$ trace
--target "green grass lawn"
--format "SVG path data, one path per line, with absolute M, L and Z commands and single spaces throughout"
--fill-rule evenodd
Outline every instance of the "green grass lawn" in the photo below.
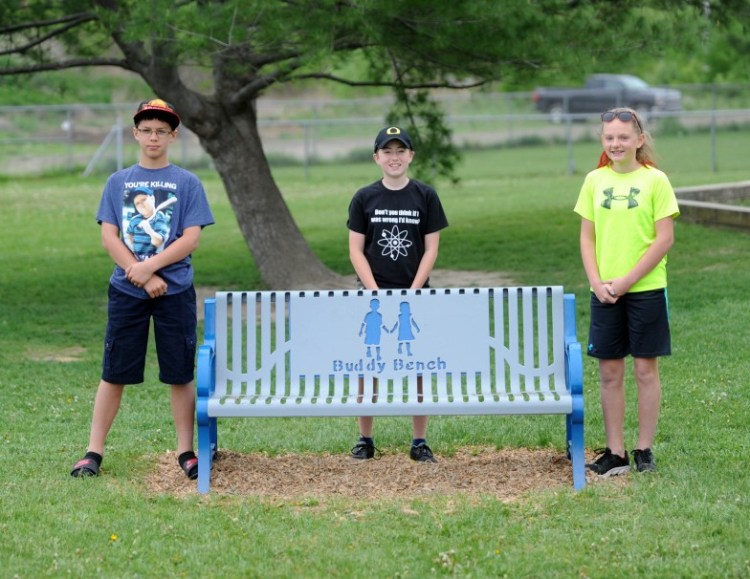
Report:
M 153 356 L 147 371 L 147 386 L 129 389 L 108 442 L 105 476 L 95 480 L 73 480 L 68 470 L 85 449 L 95 388 L 100 374 L 101 341 L 106 319 L 106 284 L 112 265 L 101 246 L 94 216 L 104 180 L 67 176 L 0 181 L 0 203 L 5 224 L 0 230 L 0 440 L 4 465 L 0 474 L 0 577 L 79 576 L 97 573 L 110 577 L 171 576 L 283 577 L 564 576 L 742 577 L 750 575 L 750 484 L 744 460 L 750 450 L 750 372 L 748 306 L 750 236 L 745 232 L 707 228 L 678 221 L 669 265 L 673 355 L 662 361 L 663 405 L 655 452 L 660 471 L 654 476 L 629 476 L 623 484 L 598 484 L 576 494 L 567 486 L 529 495 L 511 504 L 488 497 L 445 496 L 361 502 L 339 499 L 273 501 L 225 494 L 179 497 L 150 493 L 144 482 L 160 454 L 175 447 L 166 387 L 158 386 Z M 502 271 L 524 284 L 562 284 L 578 297 L 579 338 L 585 342 L 588 322 L 587 289 L 578 251 L 578 220 L 571 211 L 584 175 L 564 175 L 565 147 L 534 147 L 467 153 L 458 186 L 436 183 L 451 223 L 441 239 L 440 268 Z M 331 268 L 351 274 L 347 253 L 346 208 L 355 188 L 378 178 L 374 164 L 334 164 L 313 167 L 307 180 L 301 167 L 274 171 L 294 215 L 314 250 Z M 346 453 L 356 433 L 353 421 L 330 424 L 308 419 L 238 420 L 220 422 L 222 444 L 236 451 Z M 205 230 L 195 261 L 197 285 L 252 289 L 261 282 L 216 175 L 202 174 L 218 224 Z M 431 420 L 431 443 L 441 454 L 466 443 L 562 448 L 563 420 L 546 417 L 462 420 L 459 428 L 440 416 Z M 743 138 L 731 133 L 722 137 L 726 152 L 719 176 L 691 154 L 707 146 L 704 136 L 666 138 L 656 144 L 675 186 L 746 179 Z M 604 446 L 596 364 L 585 359 L 586 447 Z M 404 420 L 384 419 L 378 426 L 379 445 L 397 445 L 408 429 Z M 634 444 L 637 427 L 633 381 L 628 375 L 627 441 Z M 576 166 L 591 167 L 598 155 L 597 144 L 576 147 Z

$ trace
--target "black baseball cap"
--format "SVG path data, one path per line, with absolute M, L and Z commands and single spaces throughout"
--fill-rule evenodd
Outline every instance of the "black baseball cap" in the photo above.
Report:
M 180 125 L 180 118 L 175 111 L 172 105 L 161 99 L 143 100 L 139 105 L 133 118 L 136 125 L 145 117 L 158 119 L 168 123 L 173 131 Z
M 413 147 L 411 139 L 407 131 L 401 128 L 395 126 L 391 126 L 382 129 L 378 134 L 375 140 L 374 151 L 376 152 L 384 147 L 389 142 L 395 140 L 400 142 L 409 149 L 413 150 Z

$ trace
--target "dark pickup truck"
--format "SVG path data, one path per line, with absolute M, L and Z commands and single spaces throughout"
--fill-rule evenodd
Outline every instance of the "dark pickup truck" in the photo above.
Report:
M 652 111 L 677 111 L 682 109 L 682 93 L 677 90 L 650 86 L 640 78 L 631 75 L 617 74 L 596 74 L 588 77 L 583 88 L 538 88 L 532 93 L 532 98 L 538 111 L 550 114 L 553 120 L 560 121 L 563 115 L 569 113 L 600 113 L 615 107 L 624 106 L 632 108 L 644 115 Z

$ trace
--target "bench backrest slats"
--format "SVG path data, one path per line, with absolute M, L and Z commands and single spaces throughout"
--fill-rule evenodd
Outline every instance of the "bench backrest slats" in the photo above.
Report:
M 388 305 L 383 292 L 299 292 L 218 292 L 216 300 L 216 396 L 230 399 L 247 398 L 263 401 L 282 398 L 294 401 L 316 399 L 341 402 L 352 401 L 358 396 L 361 381 L 363 399 L 367 400 L 373 397 L 374 365 L 412 364 L 415 368 L 377 380 L 379 393 L 395 399 L 414 400 L 418 397 L 418 375 L 423 376 L 425 400 L 475 401 L 477 397 L 529 399 L 529 395 L 567 395 L 565 384 L 563 288 L 559 287 L 525 287 L 521 288 L 486 288 L 471 290 L 468 298 L 481 300 L 472 312 L 485 311 L 486 321 L 472 320 L 477 325 L 477 349 L 486 349 L 486 368 L 467 373 L 459 360 L 451 360 L 454 371 L 436 356 L 437 361 L 419 362 L 416 356 L 378 359 L 370 352 L 339 372 L 292 373 L 295 347 L 315 350 L 336 340 L 342 326 L 337 312 L 355 298 L 366 304 L 373 294 Z M 413 312 L 422 311 L 423 300 L 452 290 L 397 290 L 395 300 L 407 301 Z M 298 326 L 306 319 L 303 309 L 330 308 L 330 320 L 315 334 Z M 423 337 L 432 320 L 419 318 L 421 334 L 415 331 L 408 348 L 425 344 Z M 386 329 L 377 349 L 389 338 L 395 347 L 398 332 Z M 345 341 L 361 343 L 364 338 L 352 331 Z M 451 335 L 445 335 L 445 348 L 451 349 Z M 361 318 L 358 313 L 356 323 L 346 322 L 356 330 Z
M 518 291 L 509 291 L 505 300 L 495 300 L 494 320 L 495 334 L 494 346 L 495 390 L 508 395 L 519 395 L 530 392 L 564 391 L 565 378 L 564 367 L 564 320 L 562 287 L 551 287 L 549 301 L 544 294 L 539 296 L 535 288 L 522 288 Z

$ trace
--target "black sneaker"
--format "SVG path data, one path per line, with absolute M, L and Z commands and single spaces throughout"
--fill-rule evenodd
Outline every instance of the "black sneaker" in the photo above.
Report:
M 617 455 L 613 454 L 609 448 L 597 449 L 595 452 L 600 455 L 593 463 L 585 465 L 595 473 L 601 476 L 606 477 L 614 476 L 627 473 L 630 468 L 628 454 L 626 450 L 624 458 Z
M 355 459 L 362 460 L 371 459 L 375 457 L 376 450 L 379 453 L 373 444 L 364 441 L 360 441 L 350 450 L 351 457 Z
M 410 449 L 410 458 L 415 461 L 420 462 L 427 462 L 436 463 L 437 461 L 434 456 L 432 451 L 429 446 L 425 443 L 421 443 L 417 445 L 412 445 Z
M 633 456 L 637 472 L 652 472 L 656 470 L 656 467 L 651 449 L 647 448 L 648 449 L 636 449 L 632 451 Z

